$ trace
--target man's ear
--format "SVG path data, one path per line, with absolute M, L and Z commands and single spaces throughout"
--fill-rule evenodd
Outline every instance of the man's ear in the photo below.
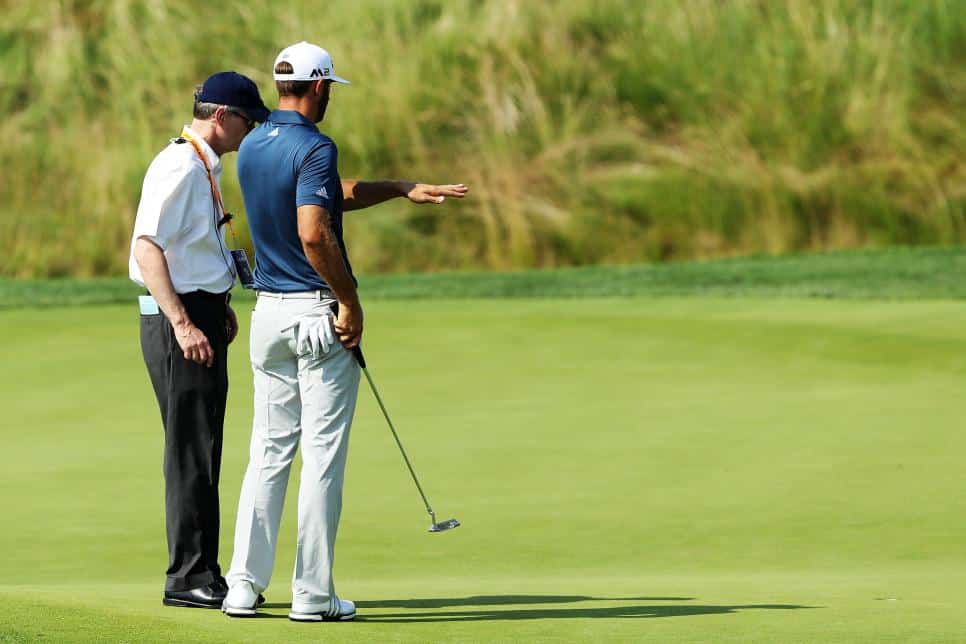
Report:
M 322 79 L 315 81 L 313 88 L 314 93 L 318 96 L 321 96 L 324 92 L 326 80 Z
M 226 106 L 218 106 L 212 116 L 213 120 L 220 124 L 223 123 L 227 112 Z

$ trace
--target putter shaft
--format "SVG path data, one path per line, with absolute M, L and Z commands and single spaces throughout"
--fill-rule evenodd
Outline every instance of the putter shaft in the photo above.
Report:
M 357 350 L 355 355 L 359 361 L 360 365 L 381 410 L 384 416 L 403 457 L 409 471 L 423 501 L 427 511 L 430 514 L 434 527 L 437 523 L 435 514 L 430 505 L 407 455 L 375 385 L 366 367 L 364 359 L 361 359 L 361 350 Z

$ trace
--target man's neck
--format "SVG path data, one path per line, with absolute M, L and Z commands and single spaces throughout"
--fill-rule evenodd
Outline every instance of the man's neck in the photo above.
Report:
M 213 121 L 209 120 L 205 120 L 193 119 L 190 126 L 191 130 L 203 139 L 219 157 L 223 154 L 223 150 L 215 130 Z
M 315 122 L 318 106 L 316 102 L 306 97 L 285 96 L 280 97 L 277 109 L 281 110 L 294 111 L 299 113 L 310 121 Z

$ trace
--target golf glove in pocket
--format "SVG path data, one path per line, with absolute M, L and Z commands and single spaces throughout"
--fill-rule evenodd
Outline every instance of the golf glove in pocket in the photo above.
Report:
M 314 358 L 318 358 L 328 353 L 335 342 L 331 315 L 327 313 L 311 313 L 300 317 L 295 326 L 297 330 L 296 351 L 299 356 L 306 356 L 310 355 Z

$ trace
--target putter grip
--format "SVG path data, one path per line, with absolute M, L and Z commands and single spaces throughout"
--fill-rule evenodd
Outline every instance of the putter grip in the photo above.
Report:
M 366 369 L 366 364 L 364 356 L 361 349 L 361 345 L 358 345 L 352 349 L 353 354 L 359 365 L 362 369 Z M 338 314 L 338 303 L 334 302 L 330 308 L 334 316 L 337 318 Z

